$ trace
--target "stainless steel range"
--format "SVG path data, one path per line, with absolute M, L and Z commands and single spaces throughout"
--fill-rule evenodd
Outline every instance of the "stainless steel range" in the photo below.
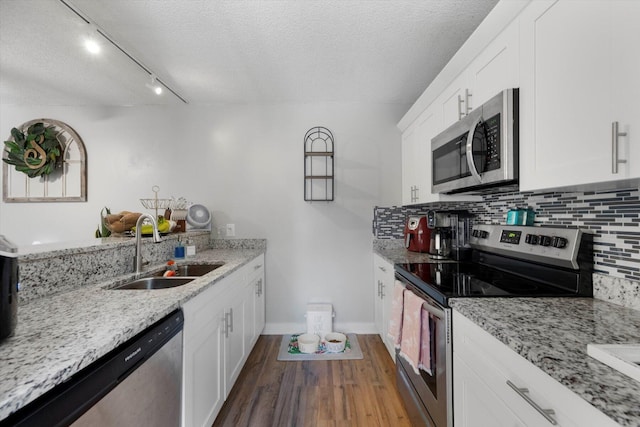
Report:
M 396 277 L 404 286 L 424 299 L 423 307 L 429 314 L 431 365 L 430 373 L 420 369 L 418 375 L 407 361 L 399 355 L 396 360 L 398 386 L 413 424 L 438 427 L 453 426 L 452 377 L 452 344 L 451 311 L 448 302 L 452 298 L 504 297 L 592 297 L 593 247 L 592 235 L 576 229 L 495 225 L 475 225 L 469 242 L 473 250 L 471 261 L 395 264 Z

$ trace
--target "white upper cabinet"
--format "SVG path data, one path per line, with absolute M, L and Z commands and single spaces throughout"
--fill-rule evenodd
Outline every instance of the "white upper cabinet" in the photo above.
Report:
M 472 108 L 478 107 L 505 89 L 518 88 L 520 84 L 519 59 L 519 26 L 517 20 L 514 21 L 487 46 L 469 66 L 467 74 L 467 85 L 471 93 L 470 103 Z
M 469 112 L 503 90 L 519 86 L 519 23 L 514 19 L 526 5 L 528 1 L 508 1 L 499 3 L 452 59 L 400 122 L 397 126 L 403 131 L 402 142 L 403 178 L 402 199 L 404 205 L 434 202 L 480 200 L 480 197 L 466 194 L 451 195 L 431 194 L 431 139 L 462 118 Z
M 619 122 L 619 131 L 626 133 L 626 137 L 620 136 L 618 140 L 618 159 L 627 160 L 627 164 L 620 164 L 618 168 L 621 172 L 625 171 L 630 178 L 640 178 L 640 51 L 637 45 L 637 41 L 640 37 L 640 1 L 618 1 L 613 9 L 612 18 L 612 53 L 611 58 L 613 87 L 612 91 L 613 103 L 613 111 L 612 120 Z
M 442 112 L 442 126 L 438 133 L 444 130 L 464 117 L 473 109 L 473 90 L 469 84 L 469 74 L 467 69 L 461 74 L 445 89 L 436 102 L 439 106 Z
M 570 0 L 550 1 L 533 1 L 521 16 L 521 47 L 520 136 L 520 190 L 531 190 L 575 186 L 631 179 L 640 177 L 640 68 L 640 51 L 635 45 L 639 35 L 640 2 L 620 0 L 574 1 Z M 619 132 L 627 135 L 613 135 L 614 122 L 618 124 Z
M 403 182 L 403 205 L 419 204 L 437 200 L 437 195 L 431 194 L 431 139 L 438 133 L 442 126 L 442 119 L 437 108 L 428 108 L 402 136 Z

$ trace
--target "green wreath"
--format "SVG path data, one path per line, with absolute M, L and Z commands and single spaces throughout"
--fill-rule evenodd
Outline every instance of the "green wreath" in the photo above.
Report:
M 57 133 L 54 126 L 47 127 L 41 122 L 37 122 L 28 127 L 25 133 L 16 128 L 11 129 L 12 140 L 4 142 L 7 154 L 3 161 L 10 165 L 14 165 L 17 171 L 25 173 L 31 178 L 51 174 L 56 167 L 60 166 L 62 160 L 61 155 L 62 147 L 57 137 Z

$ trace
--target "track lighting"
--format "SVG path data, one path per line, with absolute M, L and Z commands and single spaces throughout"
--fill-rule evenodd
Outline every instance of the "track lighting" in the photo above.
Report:
M 173 89 L 157 77 L 148 67 L 135 57 L 119 44 L 91 19 L 77 8 L 68 0 L 57 0 L 92 28 L 91 32 L 96 34 L 101 38 L 100 40 L 108 42 L 128 58 L 151 77 L 151 83 L 144 84 L 158 95 L 161 95 L 165 88 L 181 101 L 186 104 L 188 104 L 187 100 L 180 95 Z M 85 46 L 89 52 L 96 54 L 100 52 L 101 46 L 99 42 L 91 36 L 85 40 Z
M 100 45 L 95 40 L 91 38 L 87 38 L 85 41 L 85 48 L 92 54 L 96 54 L 100 53 L 101 49 Z
M 157 82 L 157 79 L 155 75 L 151 74 L 151 82 L 146 84 L 145 86 L 152 90 L 153 90 L 156 95 L 161 95 L 163 91 L 162 86 L 161 84 Z

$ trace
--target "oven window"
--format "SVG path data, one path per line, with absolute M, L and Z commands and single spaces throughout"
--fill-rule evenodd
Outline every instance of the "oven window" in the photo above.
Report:
M 430 338 L 430 365 L 431 375 L 422 369 L 418 371 L 428 387 L 436 400 L 438 398 L 437 375 L 436 369 L 437 365 L 436 360 L 437 354 L 434 350 L 437 344 L 437 338 L 438 332 L 432 315 L 429 315 L 429 326 L 431 331 Z
M 432 177 L 434 185 L 462 178 L 470 175 L 466 159 L 466 142 L 468 131 L 462 135 L 444 145 L 433 152 L 433 160 Z

